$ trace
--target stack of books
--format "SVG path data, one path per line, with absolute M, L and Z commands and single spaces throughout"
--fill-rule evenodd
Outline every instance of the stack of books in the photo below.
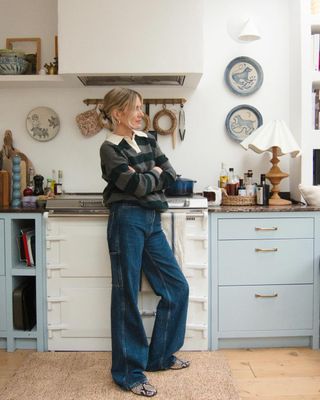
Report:
M 20 230 L 19 241 L 18 239 L 20 256 L 21 261 L 25 261 L 27 266 L 35 266 L 35 230 L 31 228 L 23 228 Z

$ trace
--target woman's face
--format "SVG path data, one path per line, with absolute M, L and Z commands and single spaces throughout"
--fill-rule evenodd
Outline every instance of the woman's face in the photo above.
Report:
M 144 114 L 142 110 L 142 104 L 140 99 L 137 95 L 135 106 L 133 110 L 129 110 L 127 109 L 122 113 L 122 117 L 120 118 L 120 122 L 132 129 L 137 129 L 141 128 L 142 118 Z

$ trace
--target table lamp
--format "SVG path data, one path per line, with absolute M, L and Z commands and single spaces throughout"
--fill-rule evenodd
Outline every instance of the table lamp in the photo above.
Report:
M 300 148 L 289 129 L 284 121 L 280 120 L 274 120 L 261 126 L 239 144 L 247 150 L 249 148 L 258 153 L 262 153 L 268 151 L 272 153 L 272 157 L 270 161 L 272 166 L 266 176 L 273 186 L 271 190 L 272 194 L 271 198 L 269 200 L 269 205 L 276 205 L 278 206 L 291 204 L 291 201 L 280 198 L 279 193 L 281 180 L 289 176 L 289 174 L 282 172 L 278 165 L 279 161 L 280 161 L 278 157 L 289 153 L 293 158 L 300 155 Z

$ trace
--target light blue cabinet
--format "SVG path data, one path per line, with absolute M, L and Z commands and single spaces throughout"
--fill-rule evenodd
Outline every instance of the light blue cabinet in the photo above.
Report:
M 45 335 L 44 328 L 46 325 L 44 321 L 46 305 L 45 301 L 45 280 L 44 221 L 42 214 L 35 212 L 29 212 L 23 213 L 18 212 L 14 213 L 0 213 L 0 279 L 0 347 L 5 348 L 9 351 L 13 351 L 18 348 L 29 349 L 45 350 L 45 343 L 44 339 Z M 35 293 L 36 323 L 31 330 L 23 330 L 21 326 L 15 327 L 14 320 L 13 291 L 27 280 L 33 281 L 35 288 Z M 29 230 L 33 230 L 35 234 L 35 240 L 33 249 L 34 259 L 34 266 L 27 266 L 25 261 L 21 260 L 21 254 L 19 249 L 20 243 L 21 229 Z
M 6 334 L 6 294 L 5 275 L 4 277 L 5 271 L 5 259 L 4 246 L 5 237 L 4 224 L 4 220 L 0 218 L 0 345 L 5 342 Z
M 210 212 L 210 257 L 211 305 L 210 336 L 212 349 L 233 347 L 308 346 L 319 349 L 319 297 L 320 213 L 311 211 L 281 212 L 240 212 Z

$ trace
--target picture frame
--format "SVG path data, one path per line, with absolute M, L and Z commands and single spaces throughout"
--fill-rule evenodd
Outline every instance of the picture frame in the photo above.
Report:
M 225 70 L 225 76 L 224 74 L 225 81 L 229 89 L 234 93 L 241 96 L 246 96 L 254 93 L 259 90 L 263 82 L 263 70 L 258 62 L 251 58 L 242 56 L 234 59 L 228 64 Z
M 263 119 L 261 113 L 254 107 L 246 104 L 242 104 L 244 105 L 237 106 L 230 110 L 226 118 L 225 123 L 226 130 L 229 136 L 234 140 L 240 142 L 250 135 L 252 132 L 263 124 Z
M 26 60 L 30 62 L 30 67 L 25 74 L 38 74 L 41 68 L 41 38 L 6 38 L 6 49 L 18 49 L 24 51 L 26 54 Z

